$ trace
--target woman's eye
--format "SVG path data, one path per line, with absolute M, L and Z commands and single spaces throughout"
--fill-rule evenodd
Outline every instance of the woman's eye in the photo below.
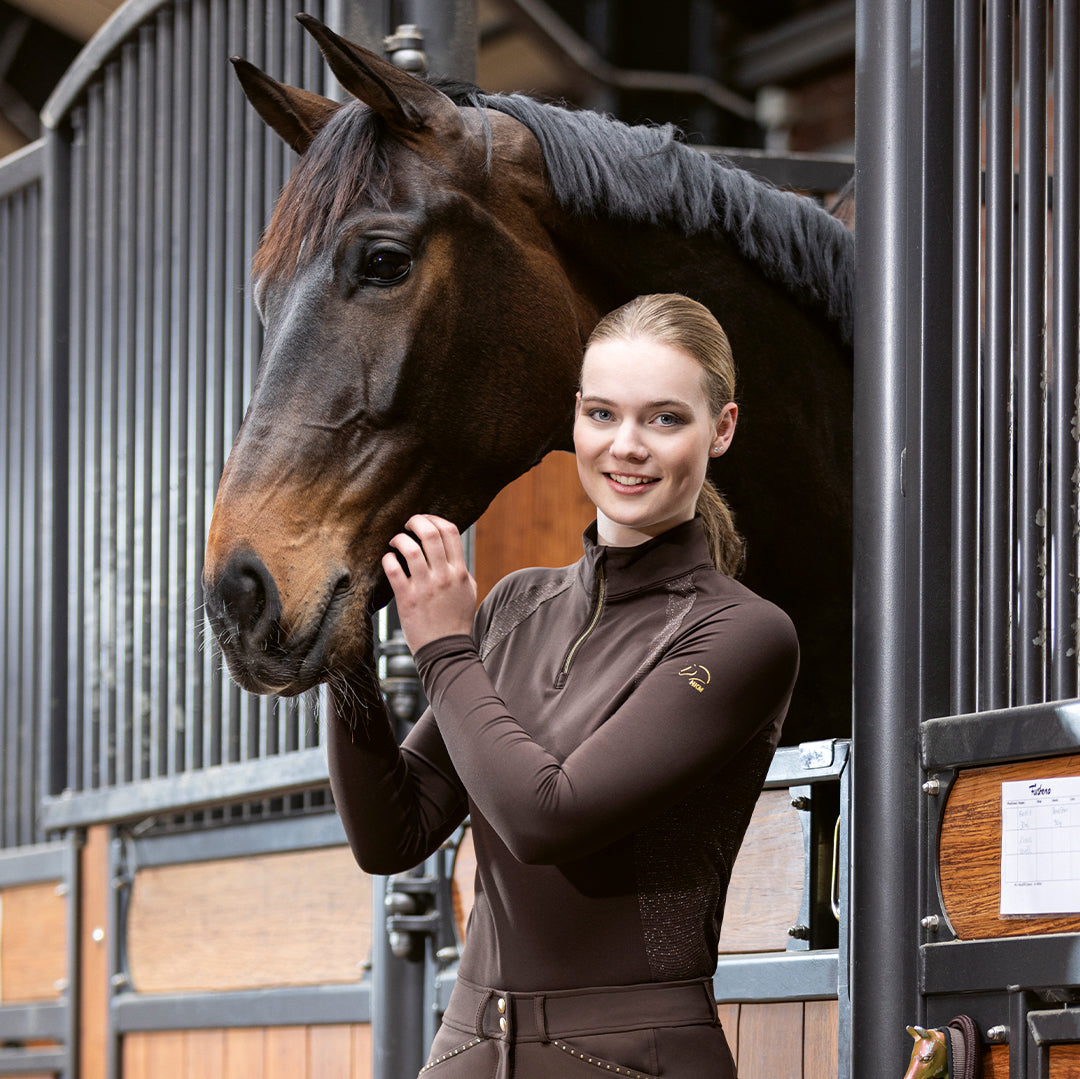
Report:
M 595 408 L 589 411 L 589 417 L 600 422 L 608 422 L 612 417 L 610 410 Z
M 664 414 L 660 414 L 657 418 L 657 423 L 661 426 L 675 426 L 681 423 L 681 419 L 673 414 L 666 413 Z
M 405 277 L 411 269 L 411 256 L 406 252 L 401 250 L 384 248 L 370 253 L 364 265 L 363 276 L 370 281 L 384 284 L 397 282 Z

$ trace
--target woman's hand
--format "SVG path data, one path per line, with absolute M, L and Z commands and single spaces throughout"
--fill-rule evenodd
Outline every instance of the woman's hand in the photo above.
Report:
M 399 533 L 389 543 L 403 557 L 408 569 L 407 574 L 393 552 L 383 556 L 382 566 L 395 595 L 402 631 L 413 654 L 424 645 L 444 636 L 471 633 L 476 606 L 476 583 L 468 571 L 460 534 L 454 524 L 437 516 L 418 514 L 406 521 L 406 528 L 413 534 Z

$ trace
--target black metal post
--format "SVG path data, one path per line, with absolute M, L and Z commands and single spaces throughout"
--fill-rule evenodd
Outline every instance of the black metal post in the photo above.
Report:
M 903 1065 L 905 1029 L 917 1007 L 915 929 L 918 925 L 916 894 L 907 874 L 917 863 L 917 723 L 905 678 L 908 602 L 905 559 L 904 462 L 907 435 L 906 386 L 909 365 L 908 306 L 918 295 L 908 287 L 907 257 L 919 234 L 910 221 L 908 106 L 913 14 L 909 5 L 885 0 L 860 0 L 857 9 L 856 72 L 856 181 L 861 215 L 856 235 L 855 430 L 854 492 L 855 608 L 854 670 L 855 688 L 852 793 L 851 1065 L 854 1079 L 871 1079 L 894 1062 Z

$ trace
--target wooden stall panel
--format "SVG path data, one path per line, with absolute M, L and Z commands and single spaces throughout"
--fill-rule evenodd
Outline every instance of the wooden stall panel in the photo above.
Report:
M 950 791 L 942 823 L 939 858 L 939 872 L 944 908 L 959 939 L 976 939 L 1080 931 L 1080 915 L 1067 917 L 1004 917 L 1000 916 L 1001 808 L 1001 786 L 1004 782 L 1080 775 L 1080 755 L 990 766 L 962 771 Z
M 803 1071 L 803 1079 L 835 1079 L 838 1072 L 839 1016 L 838 1001 L 808 1001 L 804 1005 Z
M 1049 1052 L 1049 1079 L 1080 1079 L 1080 1045 L 1069 1044 L 1051 1046 Z
M 0 1004 L 6 1005 L 59 998 L 66 975 L 67 915 L 67 898 L 60 889 L 60 881 L 10 887 L 0 890 Z
M 744 1004 L 740 1006 L 737 1068 L 740 1079 L 802 1079 L 804 1030 L 804 1005 L 801 1001 L 767 1004 Z
M 581 533 L 595 517 L 595 508 L 582 491 L 578 478 L 575 457 L 570 453 L 556 452 L 550 454 L 537 466 L 503 490 L 495 499 L 475 526 L 474 561 L 479 595 L 482 599 L 501 578 L 512 571 L 529 566 L 562 566 L 575 562 L 582 554 Z
M 370 1079 L 372 1072 L 370 1026 L 358 1024 L 170 1032 L 135 1033 L 124 1036 L 122 1050 L 123 1079 Z
M 138 870 L 133 886 L 128 923 L 128 953 L 133 987 L 140 992 L 212 991 L 279 986 L 352 982 L 360 978 L 360 964 L 368 958 L 371 941 L 371 886 L 345 846 Z
M 733 870 L 727 898 L 719 950 L 721 954 L 786 950 L 789 928 L 798 922 L 804 879 L 804 840 L 798 812 L 792 808 L 788 791 L 774 790 L 761 795 Z
M 793 809 L 787 791 L 764 791 L 758 803 L 734 868 L 727 898 L 719 952 L 725 954 L 786 950 L 788 929 L 798 921 L 804 879 L 804 852 L 802 828 L 798 813 Z M 453 887 L 455 919 L 462 941 L 473 902 L 476 858 L 470 829 L 466 831 L 454 858 Z

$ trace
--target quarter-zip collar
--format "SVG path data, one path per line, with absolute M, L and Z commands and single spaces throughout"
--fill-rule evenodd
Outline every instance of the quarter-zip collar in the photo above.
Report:
M 603 571 L 605 593 L 608 601 L 624 595 L 650 589 L 702 567 L 712 568 L 712 563 L 701 519 L 695 517 L 642 544 L 630 547 L 607 546 L 598 542 L 595 521 L 583 533 L 584 556 L 579 564 L 579 581 L 592 602 L 596 602 L 601 566 Z

